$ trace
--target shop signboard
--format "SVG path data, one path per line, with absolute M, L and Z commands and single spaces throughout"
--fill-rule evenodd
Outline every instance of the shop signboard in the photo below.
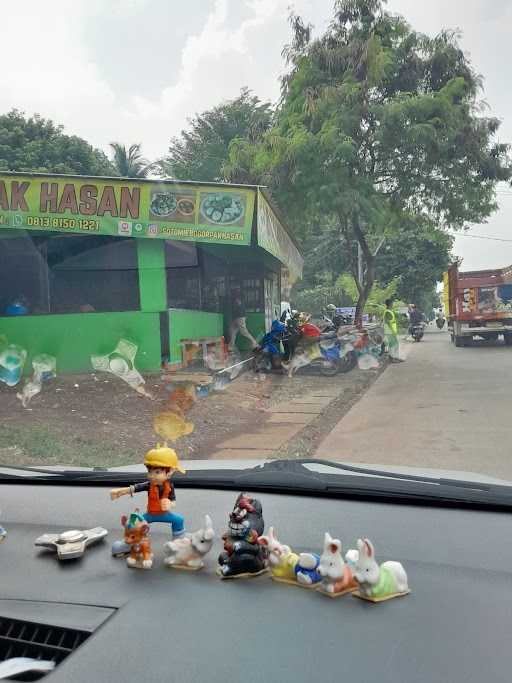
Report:
M 302 276 L 303 265 L 304 261 L 299 251 L 277 217 L 270 205 L 264 197 L 262 192 L 258 191 L 257 237 L 258 245 L 274 256 L 285 265 L 289 273 L 290 282 L 294 282 Z
M 0 175 L 0 229 L 17 229 L 144 238 L 156 238 L 199 242 L 250 245 L 255 199 L 255 190 L 228 186 L 224 187 L 178 183 L 171 181 L 148 180 L 140 181 L 86 177 L 4 173 Z

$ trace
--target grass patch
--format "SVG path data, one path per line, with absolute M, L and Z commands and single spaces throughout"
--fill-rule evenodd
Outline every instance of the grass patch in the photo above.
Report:
M 65 434 L 53 428 L 44 425 L 0 426 L 0 465 L 36 465 L 40 466 L 57 465 L 68 465 L 84 467 L 104 467 L 121 466 L 137 461 L 135 454 L 124 452 L 117 448 L 93 442 L 72 434 Z

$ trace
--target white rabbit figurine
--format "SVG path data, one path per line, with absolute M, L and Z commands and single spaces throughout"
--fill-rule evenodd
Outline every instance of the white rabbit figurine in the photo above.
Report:
M 354 569 L 357 563 L 359 556 L 359 552 L 354 549 L 350 549 L 346 552 L 345 557 L 345 562 L 348 564 L 352 571 L 354 571 Z
M 341 552 L 342 546 L 340 540 L 332 538 L 329 533 L 325 533 L 324 542 L 324 549 L 320 558 L 320 562 L 318 570 L 322 578 L 321 591 L 331 597 L 337 597 L 353 591 L 357 589 L 358 585 L 354 578 L 350 566 L 344 562 Z
M 211 549 L 213 544 L 213 540 L 215 535 L 211 519 L 209 515 L 205 515 L 204 528 L 186 536 L 169 542 L 164 545 L 164 549 L 168 555 L 163 562 L 168 566 L 183 569 L 198 570 L 204 567 L 204 558 Z
M 318 555 L 311 553 L 304 553 L 298 554 L 292 551 L 290 547 L 279 542 L 274 527 L 270 527 L 268 535 L 260 536 L 258 542 L 265 549 L 267 554 L 272 577 L 274 580 L 295 585 L 306 588 L 314 587 L 322 579 L 318 573 L 318 567 L 320 559 Z
M 359 590 L 354 594 L 358 597 L 375 602 L 381 601 L 408 594 L 409 590 L 407 575 L 401 563 L 394 561 L 386 561 L 379 566 L 376 561 L 374 547 L 369 539 L 359 539 L 357 543 L 359 554 L 354 571 L 355 577 L 359 584 Z
M 270 527 L 267 535 L 259 536 L 258 542 L 266 551 L 273 579 L 289 582 L 296 582 L 295 570 L 299 557 L 296 553 L 293 553 L 290 547 L 279 542 L 275 532 L 274 527 Z

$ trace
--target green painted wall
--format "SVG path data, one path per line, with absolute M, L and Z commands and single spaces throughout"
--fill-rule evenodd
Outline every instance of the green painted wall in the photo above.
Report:
M 57 357 L 57 372 L 91 372 L 90 355 L 110 352 L 123 337 L 135 342 L 139 347 L 135 361 L 138 369 L 142 371 L 159 371 L 161 364 L 160 324 L 159 313 L 127 312 L 99 313 L 10 317 L 0 317 L 0 333 L 7 336 L 9 343 L 18 344 L 27 349 L 29 354 L 26 367 L 29 372 L 31 358 L 39 353 L 48 353 Z
M 162 311 L 167 309 L 167 291 L 165 261 L 165 244 L 163 240 L 151 239 L 136 239 L 137 246 L 139 273 L 140 305 L 141 310 L 151 312 Z
M 182 352 L 180 344 L 180 340 L 223 335 L 223 316 L 220 314 L 191 310 L 177 309 L 169 309 L 169 325 L 170 359 L 171 363 L 182 363 Z

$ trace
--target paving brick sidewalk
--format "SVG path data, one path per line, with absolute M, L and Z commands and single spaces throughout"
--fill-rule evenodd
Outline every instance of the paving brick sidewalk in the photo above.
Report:
M 325 389 L 318 389 L 308 394 L 289 401 L 279 407 L 274 407 L 266 410 L 262 415 L 261 427 L 249 433 L 226 440 L 219 445 L 217 451 L 212 454 L 212 459 L 234 459 L 273 458 L 281 447 L 320 415 L 325 408 L 342 393 L 343 388 L 329 387 Z

